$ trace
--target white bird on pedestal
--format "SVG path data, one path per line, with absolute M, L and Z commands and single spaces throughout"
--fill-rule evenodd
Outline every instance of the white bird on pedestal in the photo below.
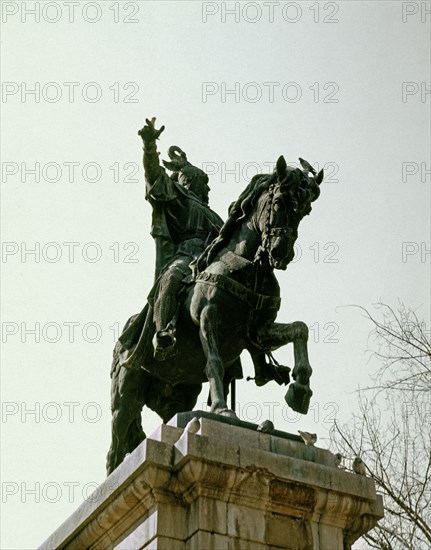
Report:
M 184 432 L 194 433 L 193 434 L 198 432 L 201 426 L 201 424 L 198 418 L 197 417 L 193 417 L 187 424 L 184 429 Z
M 311 434 L 311 433 L 298 430 L 299 435 L 307 446 L 314 446 L 314 445 L 317 441 L 317 435 L 315 434 Z

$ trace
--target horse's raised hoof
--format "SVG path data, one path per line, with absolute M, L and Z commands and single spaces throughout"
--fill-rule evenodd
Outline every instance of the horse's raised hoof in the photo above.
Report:
M 308 411 L 311 397 L 313 393 L 308 385 L 299 384 L 298 382 L 295 382 L 290 385 L 285 397 L 286 402 L 293 410 L 302 414 L 306 414 Z

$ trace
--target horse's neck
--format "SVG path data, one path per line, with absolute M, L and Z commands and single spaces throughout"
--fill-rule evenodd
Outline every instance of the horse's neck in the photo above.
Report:
M 249 220 L 245 220 L 235 232 L 225 247 L 225 249 L 234 253 L 250 261 L 254 260 L 257 251 L 261 243 L 260 235 Z
M 258 293 L 271 296 L 280 296 L 279 286 L 273 271 L 267 263 L 261 264 L 260 262 L 252 263 L 261 244 L 260 234 L 249 225 L 245 223 L 233 236 L 229 243 L 219 255 L 216 272 L 233 278 L 244 285 Z M 239 256 L 249 261 L 242 262 L 238 257 Z M 233 252 L 235 256 L 228 254 Z

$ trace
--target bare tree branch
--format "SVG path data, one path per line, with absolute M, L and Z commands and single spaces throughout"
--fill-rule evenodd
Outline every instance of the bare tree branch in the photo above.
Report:
M 431 548 L 431 433 L 430 429 L 431 409 L 431 348 L 430 333 L 415 311 L 399 303 L 397 309 L 381 302 L 375 305 L 380 317 L 361 306 L 354 306 L 363 311 L 373 326 L 368 341 L 370 356 L 378 361 L 377 369 L 372 378 L 374 384 L 358 390 L 359 413 L 353 414 L 350 422 L 342 426 L 335 422 L 331 435 L 332 443 L 346 456 L 362 455 L 369 476 L 375 481 L 377 489 L 383 494 L 385 516 L 374 529 L 363 537 L 369 547 L 384 550 L 415 550 Z

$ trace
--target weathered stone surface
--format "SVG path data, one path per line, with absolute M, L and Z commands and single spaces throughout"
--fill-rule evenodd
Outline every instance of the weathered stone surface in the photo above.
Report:
M 227 503 L 213 499 L 204 497 L 200 497 L 192 502 L 187 509 L 187 524 L 189 533 L 193 534 L 200 530 L 217 533 L 223 535 L 227 534 L 227 517 L 228 519 Z
M 181 412 L 174 416 L 168 423 L 169 426 L 172 426 L 184 428 L 192 418 L 196 417 L 204 423 L 204 419 L 216 421 L 217 425 L 222 424 L 226 424 L 230 426 L 236 426 L 247 429 L 251 431 L 257 431 L 258 425 L 250 422 L 241 420 L 237 418 L 229 416 L 224 416 L 200 410 L 195 411 Z M 299 442 L 303 441 L 298 435 L 273 429 L 271 433 L 279 439 L 286 439 Z M 222 435 L 223 439 L 230 438 L 232 433 L 224 429 L 220 426 L 221 430 L 217 432 Z M 209 426 L 212 426 L 214 430 L 218 430 L 212 422 Z M 259 434 L 268 437 L 270 434 Z
M 159 536 L 151 541 L 148 545 L 144 546 L 143 549 L 148 550 L 186 550 L 187 547 L 184 541 L 181 541 L 177 539 L 173 539 L 168 537 Z M 133 548 L 132 546 L 128 549 Z
M 195 434 L 184 429 L 191 417 L 183 418 L 179 415 L 168 425 L 161 426 L 147 439 L 107 478 L 98 491 L 98 497 L 83 503 L 40 548 L 45 549 L 103 549 L 130 550 L 134 549 L 205 550 L 215 549 L 248 550 L 276 549 L 333 550 L 348 548 L 360 535 L 371 529 L 383 514 L 381 499 L 376 495 L 373 481 L 366 477 L 349 473 L 335 467 L 332 454 L 327 450 L 309 447 L 292 438 L 257 432 L 254 425 L 229 424 L 204 415 L 200 415 L 200 426 Z
M 169 443 L 173 445 L 180 437 L 183 433 L 183 429 L 179 427 L 175 427 L 170 425 L 164 424 L 160 424 L 157 428 L 150 436 L 149 439 L 158 441 L 162 441 L 165 443 Z
M 227 548 L 229 543 L 229 538 L 225 535 L 221 535 L 214 533 L 203 531 L 199 531 L 187 540 L 186 546 L 187 550 L 223 550 Z

